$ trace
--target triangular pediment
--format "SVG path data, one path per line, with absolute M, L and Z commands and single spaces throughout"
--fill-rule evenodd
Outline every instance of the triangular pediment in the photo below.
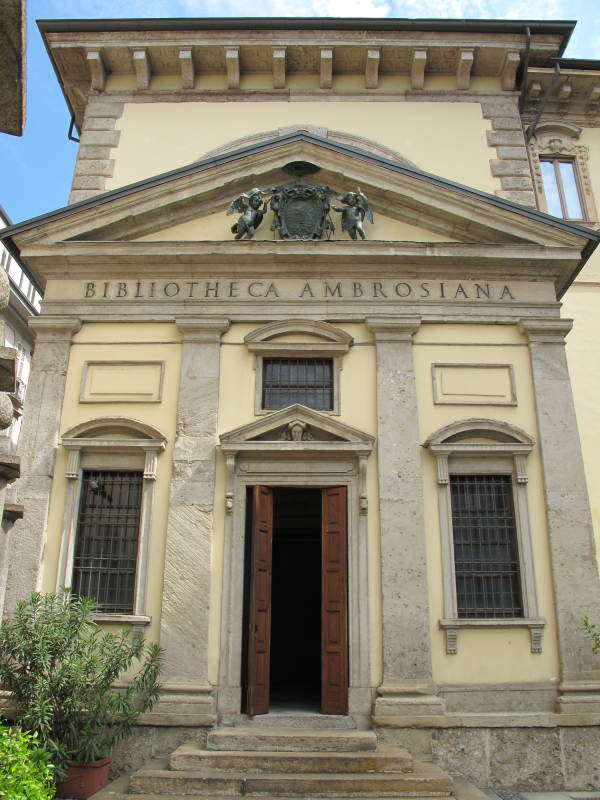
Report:
M 304 449 L 324 446 L 329 449 L 349 449 L 363 451 L 370 451 L 374 442 L 373 436 L 343 423 L 330 415 L 324 414 L 299 404 L 295 404 L 221 435 L 220 439 L 222 448 L 225 452 L 258 448 Z
M 38 264 L 51 269 L 51 248 L 63 264 L 72 257 L 74 263 L 84 255 L 91 260 L 96 252 L 132 260 L 148 257 L 151 251 L 158 258 L 171 251 L 176 240 L 186 253 L 211 258 L 213 263 L 232 258 L 233 249 L 249 263 L 254 255 L 264 261 L 266 247 L 279 259 L 280 251 L 289 254 L 305 243 L 273 238 L 235 242 L 229 229 L 235 218 L 224 215 L 232 199 L 253 187 L 266 187 L 291 182 L 285 166 L 297 161 L 311 162 L 319 171 L 307 181 L 325 185 L 340 193 L 362 188 L 380 224 L 380 239 L 374 238 L 367 224 L 368 242 L 351 242 L 339 228 L 335 240 L 309 243 L 324 248 L 334 259 L 337 249 L 351 246 L 372 262 L 398 255 L 390 246 L 402 242 L 427 243 L 486 247 L 499 256 L 497 245 L 525 248 L 518 255 L 524 263 L 531 252 L 539 260 L 552 247 L 565 263 L 552 265 L 558 290 L 563 288 L 581 266 L 584 251 L 599 240 L 596 232 L 429 174 L 412 167 L 302 131 L 204 159 L 188 166 L 100 195 L 5 230 L 4 236 L 10 236 L 34 272 Z M 448 252 L 450 257 L 465 262 L 465 253 Z

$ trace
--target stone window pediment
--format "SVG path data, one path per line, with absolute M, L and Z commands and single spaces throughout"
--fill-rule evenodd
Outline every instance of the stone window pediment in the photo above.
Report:
M 255 392 L 255 414 L 260 415 L 275 411 L 291 400 L 336 415 L 340 413 L 339 374 L 342 368 L 342 359 L 353 344 L 353 338 L 344 331 L 328 323 L 303 319 L 272 322 L 253 331 L 244 338 L 249 351 L 255 354 L 256 385 Z

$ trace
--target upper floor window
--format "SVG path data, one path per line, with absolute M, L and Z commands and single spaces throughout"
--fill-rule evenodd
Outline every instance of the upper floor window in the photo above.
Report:
M 245 336 L 246 347 L 255 355 L 256 386 L 255 399 L 255 411 L 257 415 L 279 410 L 295 404 L 300 404 L 316 410 L 340 414 L 340 376 L 343 356 L 347 354 L 353 342 L 352 337 L 345 331 L 324 322 L 307 320 L 274 321 L 255 330 Z
M 593 223 L 597 220 L 597 216 L 588 166 L 588 148 L 580 142 L 581 128 L 571 123 L 560 120 L 543 122 L 538 125 L 529 146 L 533 175 L 533 180 L 540 210 L 560 218 Z
M 293 404 L 298 403 L 317 410 L 333 411 L 333 360 L 329 358 L 263 358 L 263 369 L 262 407 L 266 410 L 278 410 Z
M 540 157 L 540 167 L 548 213 L 565 219 L 582 220 L 586 218 L 577 174 L 575 161 L 570 158 L 562 157 L 554 158 Z

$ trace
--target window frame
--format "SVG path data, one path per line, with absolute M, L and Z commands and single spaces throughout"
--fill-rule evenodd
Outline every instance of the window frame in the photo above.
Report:
M 142 493 L 141 497 L 136 575 L 132 614 L 119 614 L 99 612 L 95 615 L 95 621 L 125 623 L 141 628 L 151 623 L 147 608 L 149 542 L 155 482 L 157 478 L 158 456 L 166 447 L 166 438 L 152 427 L 136 421 L 120 418 L 106 418 L 77 426 L 62 436 L 61 443 L 68 455 L 65 477 L 68 482 L 56 585 L 57 591 L 71 584 L 84 470 L 107 470 L 140 472 L 142 476 Z
M 598 221 L 598 214 L 594 199 L 588 165 L 589 149 L 578 141 L 583 129 L 577 125 L 561 120 L 548 120 L 537 125 L 534 136 L 529 144 L 529 150 L 533 181 L 539 209 L 548 214 L 548 207 L 542 175 L 541 161 L 572 161 L 577 187 L 584 217 L 579 219 L 568 217 L 562 218 L 587 225 L 596 226 Z
M 264 371 L 264 358 L 310 358 L 317 359 L 330 358 L 332 362 L 333 394 L 332 410 L 315 410 L 322 414 L 338 416 L 341 412 L 340 384 L 343 356 L 347 354 L 353 343 L 352 337 L 344 331 L 327 323 L 309 320 L 284 320 L 270 323 L 248 334 L 244 340 L 249 351 L 255 355 L 255 416 L 275 413 L 283 409 L 265 409 L 262 404 Z M 313 341 L 288 341 L 289 338 L 309 338 Z
M 527 492 L 528 477 L 526 461 L 534 446 L 534 440 L 524 432 L 507 423 L 484 419 L 474 419 L 451 424 L 433 434 L 424 444 L 436 459 L 441 543 L 444 617 L 438 621 L 446 636 L 446 654 L 453 655 L 458 652 L 458 632 L 465 628 L 528 628 L 530 632 L 531 652 L 537 654 L 542 652 L 542 636 L 546 621 L 539 617 L 536 589 Z M 455 569 L 450 475 L 510 475 L 512 479 L 513 502 L 520 578 L 523 615 L 515 618 L 499 617 L 471 618 L 458 616 Z
M 550 163 L 553 167 L 555 181 L 562 213 L 560 218 L 570 221 L 582 222 L 588 219 L 586 204 L 576 160 L 574 156 L 562 155 L 547 155 L 539 154 L 540 171 L 542 163 Z M 573 175 L 580 207 L 582 215 L 578 217 L 570 216 L 568 212 L 567 204 L 562 176 L 557 164 L 566 163 L 571 165 L 573 169 Z M 546 187 L 542 172 L 542 183 L 544 187 L 544 198 L 546 205 L 548 209 L 548 201 Z

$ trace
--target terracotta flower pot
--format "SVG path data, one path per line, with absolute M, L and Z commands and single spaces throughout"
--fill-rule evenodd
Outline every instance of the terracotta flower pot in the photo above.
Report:
M 77 800 L 85 800 L 107 785 L 110 766 L 112 760 L 109 756 L 90 763 L 70 762 L 64 779 L 56 784 L 56 798 L 73 798 Z

